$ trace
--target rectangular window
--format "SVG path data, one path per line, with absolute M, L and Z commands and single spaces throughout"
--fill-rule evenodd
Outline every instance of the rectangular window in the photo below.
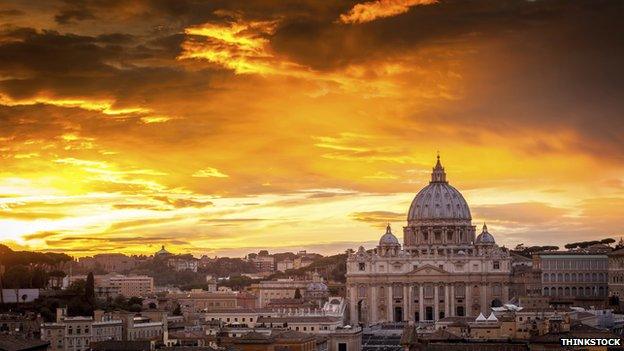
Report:
M 338 351 L 348 351 L 347 346 L 347 345 L 348 344 L 340 342 L 342 343 L 338 343 Z
M 434 293 L 433 286 L 425 286 L 424 289 L 424 297 L 427 298 L 433 298 Z
M 364 271 L 366 267 L 366 264 L 364 262 L 360 262 L 362 263 L 359 263 L 359 269 L 360 271 Z
M 493 269 L 498 270 L 500 269 L 500 262 L 498 261 L 494 261 L 493 264 Z

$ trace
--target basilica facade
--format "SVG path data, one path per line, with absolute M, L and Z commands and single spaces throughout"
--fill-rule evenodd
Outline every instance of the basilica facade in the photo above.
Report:
M 447 316 L 475 316 L 489 311 L 491 306 L 499 306 L 509 300 L 510 271 L 511 267 L 509 252 L 498 246 L 484 223 L 479 235 L 473 225 L 469 207 L 461 193 L 447 182 L 445 170 L 438 159 L 432 173 L 430 183 L 415 196 L 408 211 L 406 224 L 403 228 L 403 246 L 388 225 L 376 248 L 370 251 L 361 247 L 347 258 L 347 296 L 349 304 L 349 318 L 352 324 L 360 323 L 368 325 L 384 322 L 411 322 L 434 321 Z

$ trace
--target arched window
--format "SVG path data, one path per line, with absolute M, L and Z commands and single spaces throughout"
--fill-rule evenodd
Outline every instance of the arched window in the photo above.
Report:
M 550 295 L 550 291 L 549 287 L 544 287 L 544 291 L 543 294 L 544 296 L 548 296 Z
M 569 282 L 570 280 L 570 275 L 569 273 L 565 273 L 564 278 L 564 280 L 565 282 Z
M 544 282 L 548 282 L 550 281 L 549 276 L 550 278 L 550 275 L 546 273 L 545 274 L 544 272 L 543 277 Z

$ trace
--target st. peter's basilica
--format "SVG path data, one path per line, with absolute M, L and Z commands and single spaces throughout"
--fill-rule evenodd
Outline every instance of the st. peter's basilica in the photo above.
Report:
M 388 225 L 376 248 L 368 251 L 361 247 L 347 258 L 347 295 L 350 307 L 350 323 L 374 324 L 381 322 L 434 321 L 447 316 L 476 316 L 481 312 L 485 313 L 493 306 L 499 306 L 509 299 L 510 263 L 509 252 L 497 245 L 484 223 L 481 233 L 477 236 L 468 205 L 460 192 L 448 183 L 445 171 L 438 159 L 431 175 L 431 182 L 415 195 L 407 214 L 407 224 L 403 229 L 403 246 Z

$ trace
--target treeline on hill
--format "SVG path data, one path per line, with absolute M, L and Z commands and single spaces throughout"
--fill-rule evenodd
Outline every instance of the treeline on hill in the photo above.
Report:
M 206 275 L 211 275 L 215 277 L 223 277 L 227 276 L 234 277 L 239 276 L 243 273 L 256 273 L 257 269 L 254 264 L 238 258 L 221 257 L 211 261 L 204 267 L 198 269 L 198 272 L 186 271 L 176 271 L 171 267 L 167 266 L 165 262 L 166 258 L 155 257 L 153 260 L 147 261 L 138 266 L 133 269 L 133 273 L 140 274 L 145 274 L 154 277 L 154 281 L 156 285 L 165 286 L 177 286 L 184 290 L 196 288 L 200 289 L 207 288 Z M 245 277 L 238 277 L 241 279 L 233 281 L 241 283 Z M 188 255 L 180 255 L 179 257 L 183 258 Z
M 5 266 L 5 271 L 0 278 L 0 288 L 10 288 L 14 289 L 23 288 L 45 288 L 49 277 L 54 276 L 64 277 L 65 273 L 59 270 L 52 269 L 62 263 L 72 261 L 71 257 L 65 254 L 53 253 L 45 253 L 26 251 L 15 251 L 4 245 L 0 244 L 0 265 Z
M 201 268 L 201 271 L 206 274 L 210 274 L 216 277 L 222 277 L 234 275 L 239 275 L 242 273 L 257 273 L 258 271 L 256 266 L 252 262 L 248 262 L 242 259 L 238 258 L 221 257 L 210 261 L 205 267 Z
M 600 244 L 608 245 L 612 244 L 616 242 L 616 240 L 612 238 L 606 238 L 601 240 L 587 241 L 569 243 L 564 246 L 566 249 L 585 248 L 589 247 L 593 245 Z
M 315 271 L 325 279 L 331 281 L 342 282 L 346 282 L 346 265 L 347 253 L 343 254 L 340 254 L 324 257 L 317 259 L 309 266 L 297 269 L 288 270 L 284 272 L 275 273 L 266 279 L 271 279 L 284 278 L 292 276 L 304 276 Z
M 10 267 L 16 265 L 28 265 L 37 264 L 54 266 L 64 262 L 72 261 L 72 257 L 65 254 L 57 253 L 45 253 L 29 251 L 15 251 L 5 245 L 0 244 L 0 263 L 6 267 Z
M 559 250 L 559 246 L 552 246 L 548 245 L 544 246 L 530 246 L 526 247 L 522 244 L 519 244 L 511 251 L 517 254 L 530 258 L 533 254 L 542 252 L 555 251 Z M 617 241 L 612 238 L 607 238 L 600 240 L 586 241 L 570 243 L 563 246 L 569 250 L 578 248 L 583 249 L 598 244 L 603 244 L 609 246 Z M 620 248 L 617 245 L 616 248 Z

